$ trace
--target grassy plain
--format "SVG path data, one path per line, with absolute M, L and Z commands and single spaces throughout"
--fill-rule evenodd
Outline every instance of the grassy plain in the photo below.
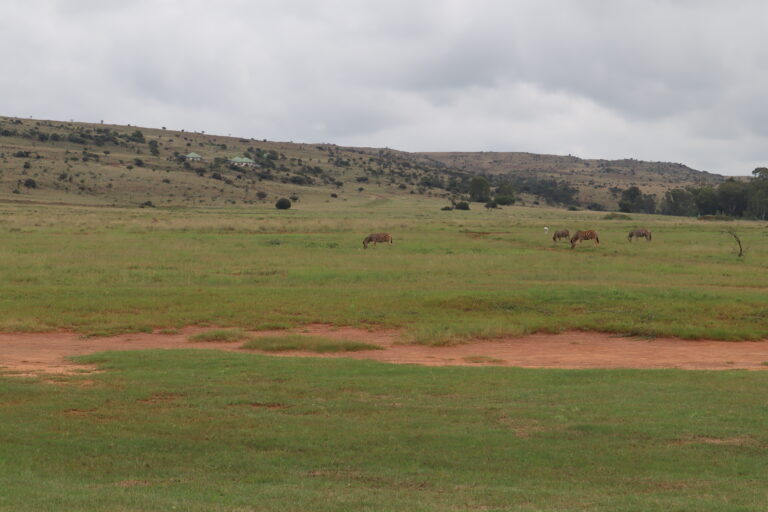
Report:
M 189 350 L 95 354 L 79 360 L 99 365 L 104 373 L 52 378 L 0 377 L 0 510 L 375 511 L 414 510 L 763 511 L 768 500 L 766 372 L 600 371 L 525 370 L 510 368 L 432 368 L 325 359 L 295 359 Z M 432 345 L 541 330 L 589 329 L 639 335 L 753 339 L 768 336 L 765 225 L 751 222 L 707 223 L 694 220 L 633 215 L 631 220 L 603 220 L 600 213 L 514 207 L 496 211 L 439 211 L 440 201 L 380 195 L 341 202 L 303 201 L 287 212 L 259 206 L 224 209 L 134 209 L 8 204 L 0 209 L 0 331 L 70 329 L 89 334 L 159 329 L 168 333 L 188 324 L 247 329 L 290 327 L 312 322 L 403 329 L 404 337 Z M 571 249 L 550 239 L 554 228 L 597 228 L 602 244 Z M 392 231 L 395 244 L 362 250 L 361 239 L 372 231 Z M 654 242 L 626 242 L 626 232 L 638 226 L 654 230 Z M 724 227 L 736 227 L 748 250 L 740 259 Z
M 0 331 L 72 329 L 87 334 L 172 329 L 192 324 L 251 329 L 290 327 L 315 322 L 343 325 L 401 328 L 408 339 L 430 344 L 449 343 L 471 338 L 579 329 L 648 336 L 670 335 L 687 338 L 758 339 L 768 336 L 768 289 L 766 225 L 756 222 L 705 222 L 685 218 L 633 215 L 631 220 L 603 220 L 604 213 L 520 207 L 498 210 L 440 211 L 441 200 L 374 195 L 346 201 L 319 199 L 299 202 L 292 210 L 279 211 L 268 205 L 225 209 L 138 209 L 12 204 L 0 206 L 0 262 Z M 566 242 L 554 244 L 542 228 L 597 229 L 602 243 L 598 248 L 587 242 L 572 251 Z M 395 244 L 362 250 L 361 239 L 372 231 L 390 231 Z M 627 242 L 626 233 L 637 226 L 652 229 L 654 241 Z M 733 238 L 722 232 L 727 227 L 735 227 L 746 245 L 746 256 L 737 258 Z
M 510 368 L 431 368 L 334 359 L 296 359 L 192 350 L 108 353 L 79 359 L 100 365 L 105 373 L 56 379 L 56 384 L 0 376 L 0 511 L 27 511 L 383 511 L 763 511 L 768 500 L 766 373 L 762 372 L 610 371 L 527 370 Z

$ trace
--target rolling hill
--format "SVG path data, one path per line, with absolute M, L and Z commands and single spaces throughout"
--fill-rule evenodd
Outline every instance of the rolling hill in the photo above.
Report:
M 82 204 L 165 206 L 208 206 L 273 202 L 279 197 L 342 199 L 357 194 L 416 194 L 448 198 L 461 196 L 472 176 L 482 173 L 495 185 L 507 180 L 552 180 L 578 189 L 572 202 L 584 206 L 596 203 L 608 209 L 614 209 L 621 190 L 634 185 L 660 198 L 669 188 L 718 184 L 725 177 L 692 169 L 680 164 L 626 160 L 586 160 L 571 156 L 484 152 L 468 153 L 410 153 L 388 149 L 343 147 L 332 144 L 277 142 L 155 128 L 0 117 L 0 200 L 54 202 Z M 537 201 L 537 197 L 522 190 L 517 196 L 529 203 Z M 250 158 L 254 165 L 244 166 L 231 158 Z M 197 162 L 184 157 L 192 152 L 202 157 Z

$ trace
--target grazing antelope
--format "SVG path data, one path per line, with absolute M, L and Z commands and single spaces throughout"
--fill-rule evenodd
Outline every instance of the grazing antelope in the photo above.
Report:
M 628 237 L 629 242 L 631 242 L 633 238 L 639 238 L 644 237 L 647 241 L 651 241 L 652 237 L 650 231 L 646 229 L 637 229 L 629 232 Z
M 558 242 L 559 240 L 563 238 L 567 240 L 571 237 L 570 236 L 569 230 L 565 229 L 567 230 L 559 230 L 554 233 L 553 238 L 552 238 L 554 242 Z
M 393 240 L 391 234 L 387 233 L 373 233 L 366 237 L 363 241 L 363 248 L 366 249 L 369 243 L 373 242 L 374 246 L 375 246 L 377 242 L 388 243 L 392 244 Z
M 599 245 L 599 240 L 597 232 L 593 230 L 587 230 L 585 231 L 577 231 L 574 235 L 570 240 L 571 244 L 571 250 L 575 247 L 577 243 L 583 240 L 594 240 L 596 245 Z

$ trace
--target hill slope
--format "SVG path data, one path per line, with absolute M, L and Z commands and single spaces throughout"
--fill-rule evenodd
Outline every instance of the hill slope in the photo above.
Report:
M 426 157 L 442 163 L 451 168 L 498 176 L 511 175 L 529 178 L 564 180 L 579 191 L 579 201 L 584 205 L 594 202 L 611 207 L 615 205 L 621 190 L 637 185 L 646 194 L 656 194 L 659 199 L 663 198 L 665 191 L 676 187 L 716 185 L 726 179 L 721 175 L 694 170 L 680 163 L 646 162 L 632 159 L 614 160 L 591 160 L 570 156 L 547 155 L 517 152 L 452 152 L 448 153 L 419 153 Z
M 723 180 L 722 176 L 696 171 L 680 164 L 652 163 L 633 160 L 608 161 L 523 153 L 409 153 L 387 149 L 342 147 L 331 144 L 307 144 L 248 139 L 152 128 L 0 117 L 0 200 L 53 201 L 82 204 L 149 205 L 215 205 L 269 202 L 283 196 L 343 199 L 349 195 L 374 192 L 378 194 L 421 194 L 448 198 L 460 195 L 473 174 L 486 174 L 495 184 L 508 176 L 564 181 L 579 190 L 577 199 L 583 206 L 596 201 L 608 208 L 614 207 L 620 190 L 635 185 L 660 197 L 669 188 L 691 185 L 715 184 Z M 234 157 L 246 157 L 255 161 L 255 166 L 239 167 L 228 161 Z M 189 161 L 183 156 L 195 152 L 203 158 L 199 161 Z

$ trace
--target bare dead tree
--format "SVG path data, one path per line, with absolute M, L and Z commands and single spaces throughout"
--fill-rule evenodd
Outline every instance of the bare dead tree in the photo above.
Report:
M 732 236 L 738 245 L 738 257 L 742 257 L 744 252 L 744 248 L 743 247 L 742 242 L 738 234 L 734 228 L 729 228 L 725 230 L 722 232 Z

